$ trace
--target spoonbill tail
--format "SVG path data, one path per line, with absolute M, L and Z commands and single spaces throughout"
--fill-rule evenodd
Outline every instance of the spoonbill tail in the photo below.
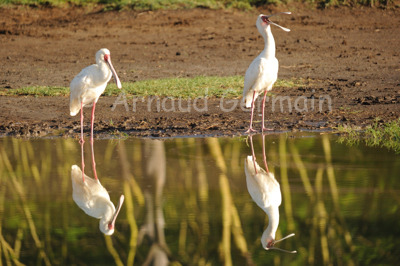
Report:
M 88 215 L 98 219 L 100 219 L 99 225 L 100 231 L 106 235 L 112 235 L 114 232 L 115 222 L 124 200 L 124 195 L 121 195 L 116 209 L 114 205 L 110 200 L 107 190 L 103 187 L 98 179 L 91 178 L 83 174 L 80 168 L 76 165 L 73 165 L 71 171 L 71 175 L 73 191 L 73 199 L 78 206 Z M 85 179 L 81 178 L 84 175 Z
M 251 63 L 245 74 L 243 97 L 243 101 L 245 102 L 246 108 L 251 108 L 251 119 L 249 128 L 245 133 L 257 132 L 252 128 L 254 109 L 254 102 L 260 93 L 264 92 L 264 96 L 262 104 L 262 132 L 269 129 L 264 126 L 264 114 L 266 95 L 268 91 L 272 90 L 273 85 L 277 79 L 279 63 L 275 56 L 275 42 L 271 31 L 270 24 L 274 25 L 286 31 L 290 31 L 290 30 L 275 23 L 269 20 L 269 17 L 275 16 L 281 14 L 291 14 L 291 12 L 282 12 L 268 16 L 262 14 L 258 16 L 256 23 L 257 29 L 264 39 L 265 44 L 264 49 Z
M 288 251 L 275 247 L 274 245 L 279 242 L 294 235 L 293 233 L 279 240 L 275 240 L 275 236 L 279 223 L 279 207 L 282 201 L 280 186 L 273 173 L 269 172 L 268 169 L 265 153 L 265 138 L 263 135 L 263 157 L 266 170 L 262 169 L 258 164 L 255 159 L 252 137 L 250 135 L 251 146 L 253 155 L 249 156 L 245 159 L 245 169 L 247 188 L 254 202 L 268 215 L 269 221 L 268 227 L 266 229 L 263 233 L 261 238 L 261 242 L 264 249 L 268 250 L 272 249 L 279 250 L 290 253 L 297 253 L 297 251 Z
M 85 105 L 93 103 L 91 118 L 91 141 L 93 141 L 93 130 L 95 106 L 100 96 L 104 91 L 113 74 L 117 87 L 122 88 L 121 83 L 111 61 L 110 50 L 103 48 L 96 52 L 96 64 L 91 65 L 81 70 L 81 72 L 71 81 L 70 88 L 70 115 L 75 116 L 81 110 L 81 137 L 80 141 L 84 143 L 83 132 L 83 108 Z

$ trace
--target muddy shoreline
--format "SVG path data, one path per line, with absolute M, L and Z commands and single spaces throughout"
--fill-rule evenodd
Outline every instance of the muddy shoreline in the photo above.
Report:
M 0 8 L 0 60 L 5 63 L 0 65 L 0 91 L 29 86 L 68 86 L 73 77 L 84 67 L 93 63 L 94 54 L 99 48 L 106 47 L 111 50 L 114 66 L 123 82 L 133 82 L 146 79 L 170 77 L 192 77 L 200 75 L 243 75 L 251 61 L 263 48 L 263 41 L 254 26 L 258 11 L 248 12 L 197 9 L 189 10 L 145 12 L 126 11 L 118 12 L 102 12 L 84 10 L 76 7 L 66 9 L 54 8 Z M 320 11 L 292 7 L 293 16 L 276 18 L 280 24 L 291 29 L 289 34 L 274 27 L 273 32 L 277 47 L 276 55 L 280 63 L 279 79 L 304 79 L 304 86 L 289 89 L 274 87 L 266 113 L 266 126 L 278 131 L 333 130 L 340 125 L 349 125 L 363 128 L 373 123 L 377 119 L 382 122 L 390 121 L 398 118 L 400 114 L 400 52 L 398 48 L 400 41 L 400 10 L 362 9 L 340 8 Z M 99 137 L 109 135 L 113 136 L 166 137 L 198 135 L 242 135 L 248 126 L 250 114 L 238 105 L 228 112 L 220 106 L 233 104 L 231 99 L 208 98 L 205 111 L 173 109 L 170 105 L 166 110 L 158 110 L 154 103 L 149 110 L 147 100 L 137 102 L 135 112 L 132 103 L 128 102 L 128 112 L 122 104 L 111 110 L 117 97 L 101 97 L 96 108 L 95 132 Z M 69 97 L 0 96 L 0 135 L 27 137 L 60 136 L 77 137 L 79 133 L 79 117 L 70 117 L 68 111 Z M 330 110 L 325 102 L 322 109 L 317 105 L 311 108 L 311 100 L 318 100 L 330 97 Z M 89 131 L 90 109 L 85 107 L 85 132 Z M 272 109 L 272 100 L 280 97 L 290 99 L 292 107 L 288 102 L 278 103 Z M 260 109 L 256 116 L 256 128 L 260 128 Z M 262 10 L 266 13 L 284 11 L 276 7 L 272 10 Z M 181 100 L 181 106 L 188 107 L 188 101 Z

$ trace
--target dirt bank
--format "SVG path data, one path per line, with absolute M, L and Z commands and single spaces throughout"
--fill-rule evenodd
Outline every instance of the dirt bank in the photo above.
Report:
M 243 75 L 251 61 L 263 48 L 263 42 L 254 25 L 258 12 L 247 12 L 199 9 L 174 11 L 140 12 L 129 11 L 115 12 L 105 12 L 89 11 L 78 8 L 0 8 L 0 90 L 36 85 L 59 86 L 68 86 L 73 77 L 84 67 L 94 62 L 94 54 L 99 48 L 106 47 L 111 50 L 113 64 L 123 82 L 165 77 L 191 77 L 199 75 Z M 273 93 L 275 97 L 287 97 L 285 103 L 276 102 L 272 109 L 272 97 L 267 105 L 267 126 L 276 130 L 293 130 L 330 129 L 340 124 L 349 124 L 363 127 L 371 123 L 378 117 L 385 122 L 399 117 L 400 83 L 400 14 L 399 10 L 361 9 L 350 9 L 344 8 L 320 11 L 295 8 L 292 16 L 283 16 L 275 18 L 280 24 L 291 29 L 290 34 L 273 27 L 277 50 L 277 57 L 280 63 L 279 78 L 303 78 L 307 84 L 299 88 L 286 89 L 275 87 Z M 234 103 L 218 99 L 207 99 L 197 102 L 199 108 L 171 108 L 157 111 L 157 98 L 150 105 L 148 100 L 134 102 L 128 100 L 128 111 L 122 103 L 111 111 L 117 97 L 102 97 L 97 105 L 95 129 L 99 136 L 123 132 L 131 135 L 146 136 L 208 135 L 230 135 L 243 133 L 248 125 L 250 114 L 237 105 L 232 111 L 225 112 Z M 0 135 L 38 136 L 51 135 L 77 135 L 79 131 L 79 117 L 69 117 L 67 97 L 4 97 L 0 98 Z M 184 107 L 193 106 L 193 101 L 180 103 Z M 87 107 L 85 114 L 88 126 L 90 112 Z M 275 9 L 264 12 L 284 11 Z

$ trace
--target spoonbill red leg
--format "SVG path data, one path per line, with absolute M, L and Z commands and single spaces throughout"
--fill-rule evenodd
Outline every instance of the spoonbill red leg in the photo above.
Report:
M 95 112 L 96 100 L 95 102 L 94 100 L 93 105 L 91 116 L 91 143 L 93 143 L 93 134 L 94 120 Z
M 85 164 L 84 161 L 84 144 L 83 127 L 83 102 L 81 102 L 81 111 L 80 109 L 81 117 L 81 137 L 79 142 L 81 146 L 81 162 L 82 174 L 82 178 L 83 182 L 85 182 L 84 173 Z
M 270 131 L 274 129 L 267 128 L 265 127 L 264 122 L 265 114 L 264 116 L 265 112 L 265 104 L 267 92 L 267 90 L 265 90 L 262 104 L 262 132 L 266 131 Z
M 80 112 L 81 120 L 81 134 L 80 143 L 82 144 L 84 143 L 83 128 L 83 102 L 81 102 L 81 108 Z M 83 168 L 82 171 L 83 173 Z
M 254 90 L 253 95 L 251 107 L 251 117 L 249 129 L 244 133 L 247 133 L 258 132 L 252 128 L 253 117 L 255 104 L 254 101 L 255 103 L 255 96 L 256 92 Z
M 98 180 L 96 168 L 96 165 L 94 153 L 94 142 L 92 139 L 91 143 L 91 147 L 92 159 L 92 166 L 95 179 Z
M 85 164 L 84 161 L 84 142 L 82 141 L 80 141 L 81 147 L 81 162 L 82 174 L 82 178 L 83 182 L 85 182 L 84 173 Z
M 256 165 L 256 157 L 255 155 L 253 142 L 252 138 L 253 136 L 251 135 L 249 136 L 250 140 L 250 144 L 252 151 L 253 162 L 254 164 L 255 173 L 258 174 L 257 168 Z
M 265 136 L 263 133 L 262 138 L 263 154 L 263 159 L 265 167 L 266 172 L 269 173 L 269 171 L 266 158 L 265 145 Z
M 90 140 L 91 144 L 92 162 L 92 166 L 94 175 L 96 180 L 98 180 L 96 168 L 96 166 L 94 154 L 94 142 L 93 133 L 94 123 L 95 111 L 96 101 L 94 101 L 93 104 L 91 116 L 91 138 Z

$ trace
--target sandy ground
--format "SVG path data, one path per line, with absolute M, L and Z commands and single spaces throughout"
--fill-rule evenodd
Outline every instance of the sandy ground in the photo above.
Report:
M 106 47 L 110 50 L 114 66 L 123 82 L 166 77 L 192 77 L 200 75 L 243 75 L 251 62 L 263 48 L 263 41 L 254 24 L 260 11 L 246 12 L 199 9 L 189 10 L 145 12 L 125 11 L 100 12 L 96 8 L 90 11 L 75 7 L 65 8 L 19 8 L 0 8 L 0 90 L 10 90 L 21 87 L 38 85 L 53 86 L 68 86 L 73 77 L 83 68 L 94 63 L 94 54 L 99 48 Z M 326 10 L 314 10 L 290 6 L 261 11 L 267 14 L 279 11 L 291 10 L 294 15 L 276 17 L 274 21 L 293 30 L 287 33 L 275 27 L 272 29 L 276 43 L 276 55 L 280 63 L 279 78 L 284 79 L 303 79 L 306 85 L 290 89 L 275 87 L 266 108 L 266 126 L 277 131 L 312 130 L 329 130 L 339 125 L 352 125 L 364 127 L 379 117 L 381 122 L 397 119 L 400 113 L 400 10 L 362 9 L 343 8 Z M 214 98 L 178 102 L 166 99 L 127 100 L 128 110 L 122 102 L 113 108 L 118 97 L 101 97 L 96 108 L 95 132 L 99 137 L 111 134 L 160 137 L 198 135 L 242 135 L 249 123 L 250 113 L 234 101 Z M 0 134 L 31 137 L 51 135 L 78 136 L 80 129 L 79 116 L 69 117 L 69 97 L 2 97 L 0 99 Z M 89 131 L 90 108 L 85 108 L 85 132 Z M 255 128 L 260 128 L 260 109 L 257 109 Z

